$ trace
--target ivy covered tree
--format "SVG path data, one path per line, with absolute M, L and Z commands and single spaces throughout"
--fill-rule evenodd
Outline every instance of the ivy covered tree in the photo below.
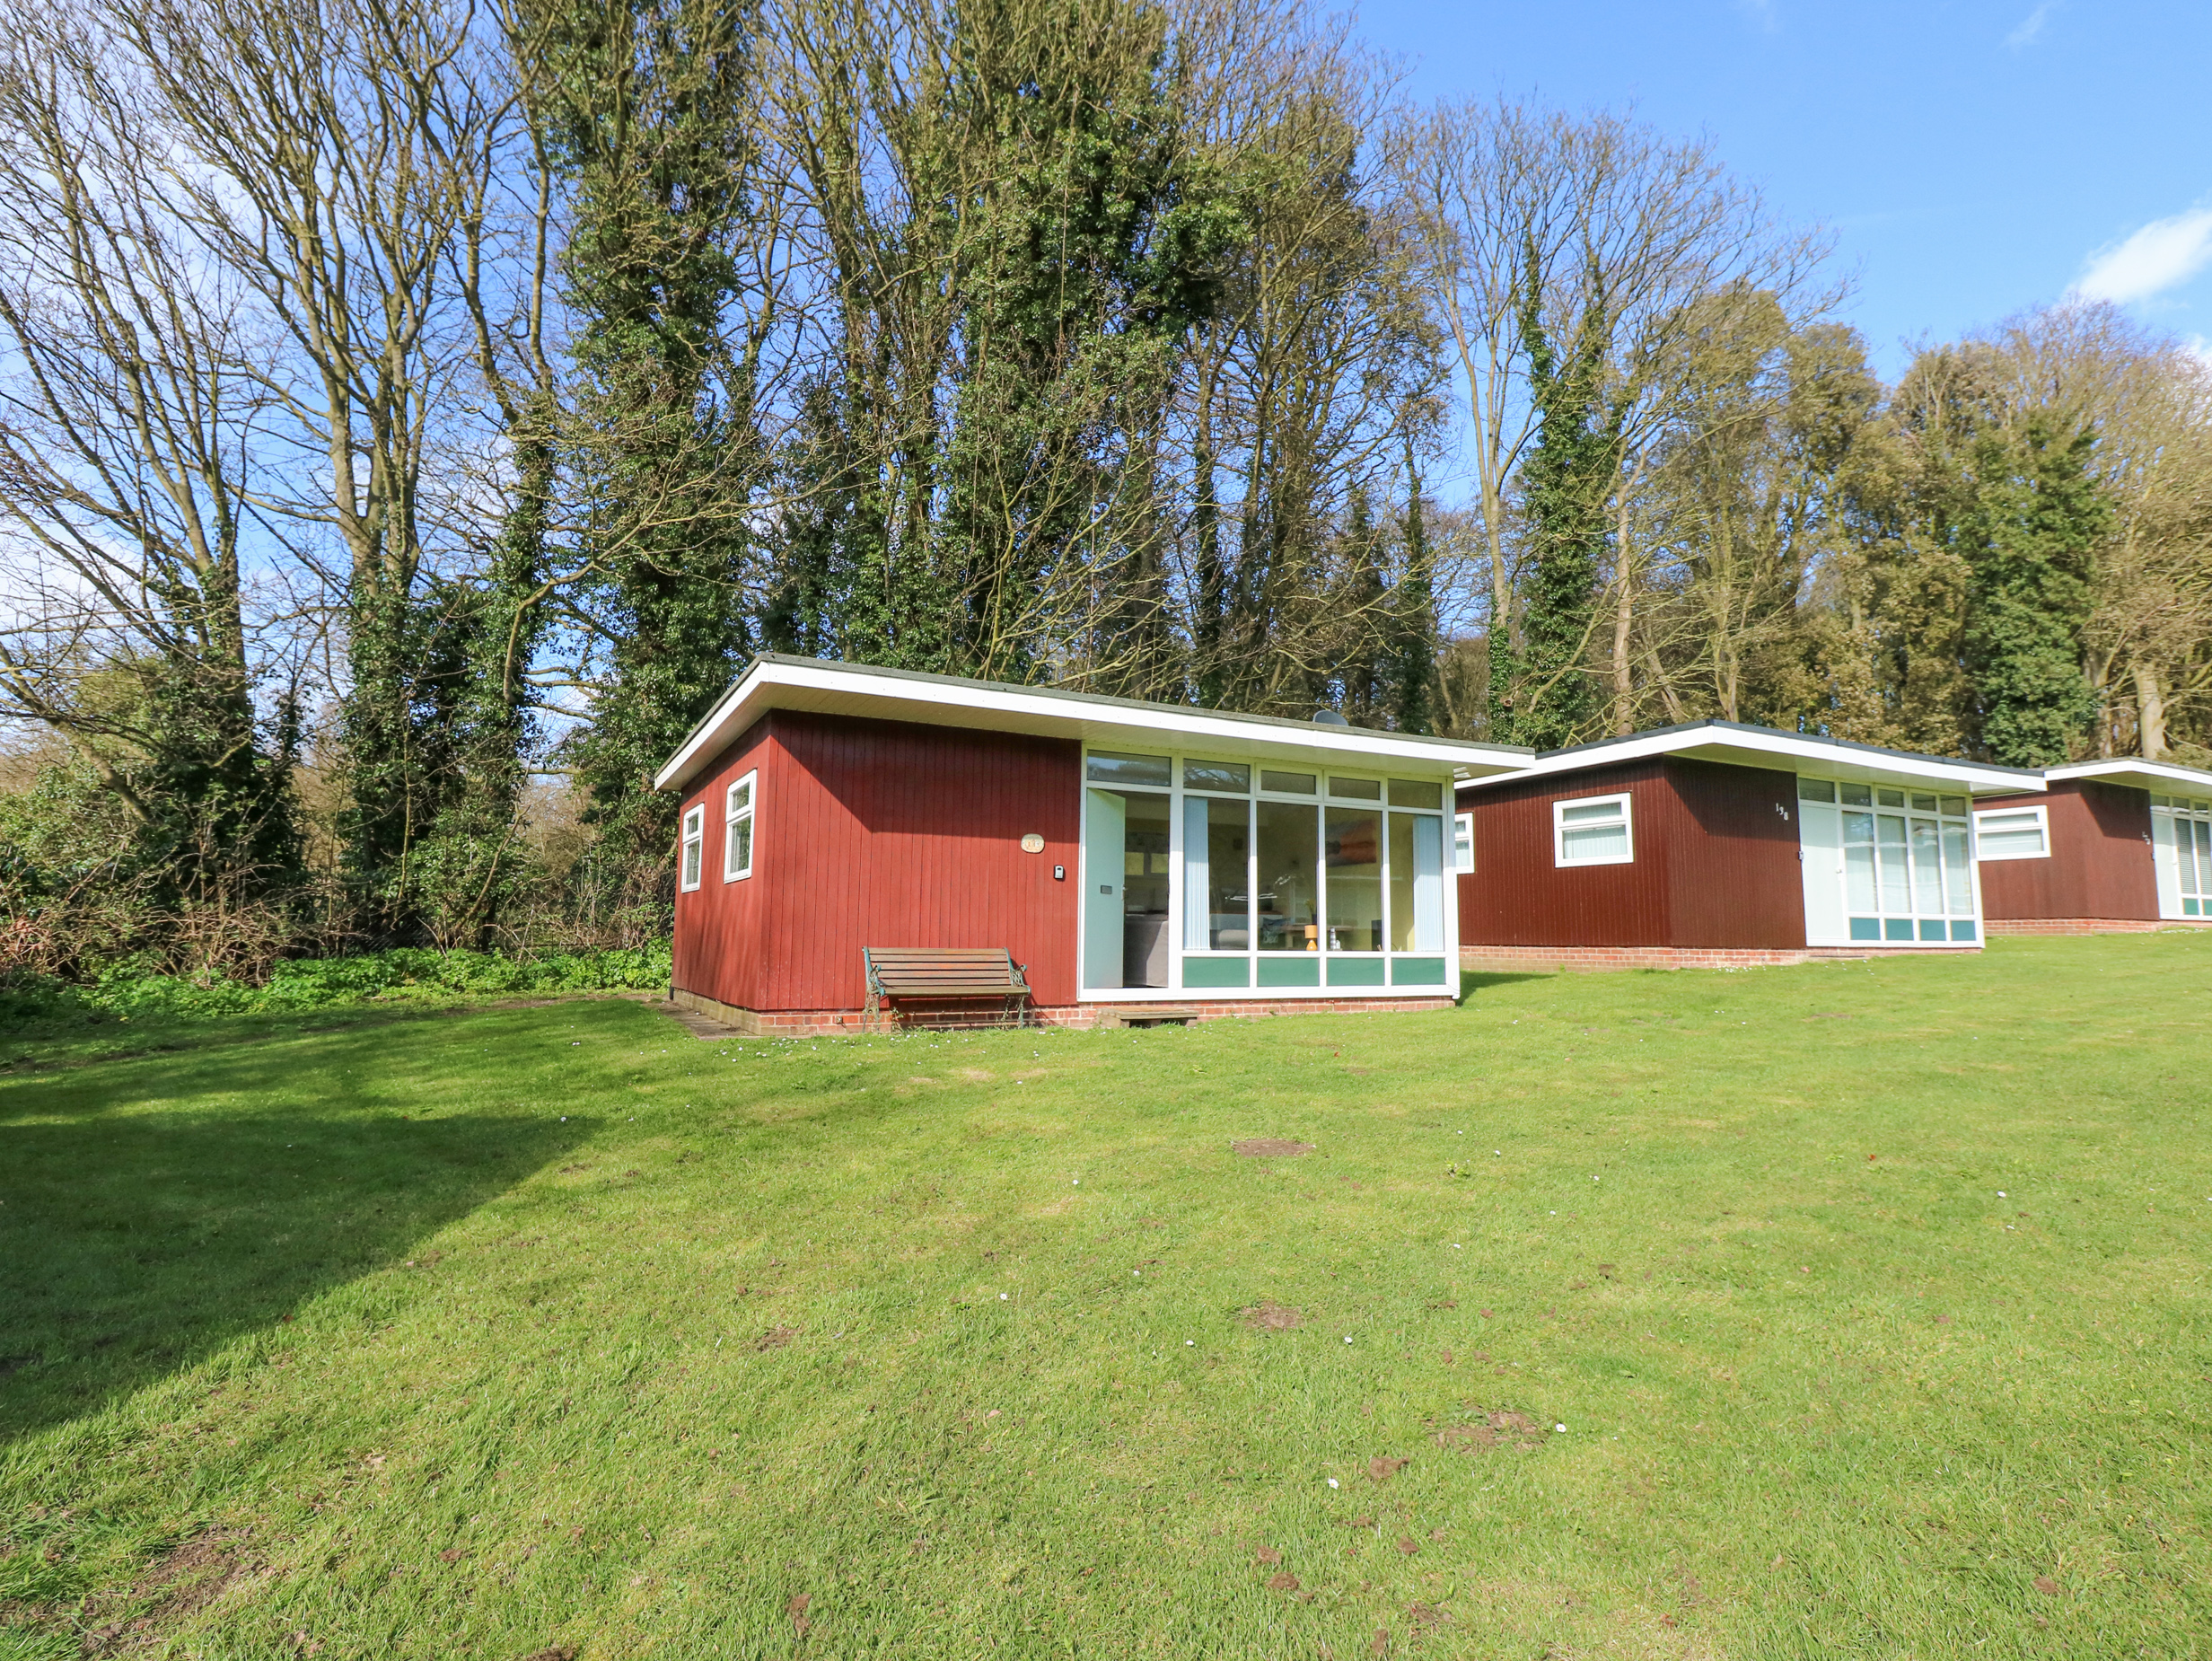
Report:
M 1975 443 L 1975 505 L 1964 523 L 1968 587 L 1962 654 L 1971 691 L 1975 740 L 1988 759 L 2013 767 L 2048 767 L 2067 760 L 2097 712 L 2096 699 L 2083 672 L 2083 642 L 2093 607 L 2094 555 L 2111 517 L 2111 504 L 2092 472 L 2097 435 L 2048 410 L 2031 411 L 2014 430 L 1985 432 Z
M 586 728 L 570 750 L 592 820 L 645 871 L 665 868 L 673 839 L 673 804 L 651 789 L 652 775 L 724 689 L 752 645 L 746 608 L 747 488 L 757 454 L 750 356 L 728 339 L 729 313 L 742 297 L 736 248 L 753 208 L 755 9 L 741 0 L 575 0 L 541 18 L 547 139 L 572 194 L 572 223 L 560 265 L 574 320 L 576 391 L 568 461 L 573 488 L 583 504 L 571 615 L 605 668 Z

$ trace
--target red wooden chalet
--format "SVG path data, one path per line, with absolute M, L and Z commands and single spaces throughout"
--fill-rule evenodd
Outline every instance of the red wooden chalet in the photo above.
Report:
M 2151 930 L 2164 927 L 2200 927 L 2212 920 L 2212 772 L 2124 757 L 2087 761 L 2046 769 L 2047 793 L 1991 799 L 1979 805 L 1975 819 L 1988 925 L 1991 933 L 2079 933 Z
M 1709 720 L 1545 753 L 1517 773 L 1465 782 L 1458 788 L 1461 961 L 1467 967 L 1726 967 L 1881 952 L 1979 950 L 1985 929 L 1972 834 L 1972 803 L 1998 793 L 2040 793 L 2040 774 L 1896 751 L 1763 727 Z
M 756 659 L 656 778 L 656 787 L 681 793 L 680 874 L 674 927 L 674 997 L 744 1031 L 848 1031 L 893 1020 L 945 1024 L 1016 1017 L 1066 1024 L 1302 1010 L 1442 1008 L 1457 995 L 1457 919 L 1449 895 L 1451 793 L 1456 782 L 1525 765 L 1532 752 L 1518 749 L 769 655 Z M 897 989 L 933 977 L 970 999 L 907 999 Z

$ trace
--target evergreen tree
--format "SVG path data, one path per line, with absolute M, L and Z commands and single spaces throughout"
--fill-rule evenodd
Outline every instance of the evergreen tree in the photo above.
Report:
M 1438 633 L 1434 587 L 1434 566 L 1428 544 L 1422 483 L 1409 435 L 1406 457 L 1409 485 L 1403 568 L 1394 590 L 1391 619 L 1393 654 L 1389 677 L 1393 698 L 1392 724 L 1400 732 L 1432 735 L 1436 731 Z
M 1586 738 L 1598 713 L 1595 688 L 1584 664 L 1593 634 L 1598 580 L 1609 549 L 1604 511 L 1618 450 L 1619 417 L 1605 409 L 1601 383 L 1605 338 L 1602 271 L 1589 273 L 1592 297 L 1564 356 L 1549 338 L 1540 315 L 1540 295 L 1532 290 L 1524 301 L 1521 326 L 1536 418 L 1536 440 L 1520 470 L 1521 510 L 1529 550 L 1528 573 L 1522 585 L 1523 648 L 1518 664 L 1497 651 L 1497 628 L 1493 625 L 1493 732 L 1499 739 L 1550 750 Z M 1497 698 L 1502 675 L 1507 696 Z
M 1964 553 L 1971 571 L 1962 644 L 1979 748 L 1993 760 L 2015 767 L 2046 767 L 2064 762 L 2096 713 L 2096 699 L 2083 673 L 2083 637 L 2092 602 L 2093 553 L 2111 518 L 2111 504 L 2090 470 L 2097 436 L 2086 426 L 2070 428 L 2048 410 L 2030 412 L 2014 433 L 1985 432 L 1975 444 L 1977 489 Z
M 574 351 L 581 385 L 572 476 L 588 505 L 583 551 L 597 576 L 582 593 L 585 628 L 601 637 L 611 672 L 572 751 L 592 819 L 646 870 L 666 870 L 676 804 L 651 790 L 652 776 L 723 690 L 747 655 L 745 485 L 756 449 L 750 365 L 729 351 L 723 317 L 740 285 L 732 244 L 751 214 L 753 8 L 742 0 L 575 0 L 546 18 L 549 138 L 574 192 L 572 229 L 561 260 L 567 302 L 580 321 Z

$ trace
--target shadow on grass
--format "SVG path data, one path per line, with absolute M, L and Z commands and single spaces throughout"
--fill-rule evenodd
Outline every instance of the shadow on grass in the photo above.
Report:
M 0 1446 L 49 1424 L 87 1412 L 196 1363 L 234 1339 L 278 1323 L 306 1299 L 384 1264 L 590 1136 L 594 1123 L 493 1112 L 412 1120 L 390 1110 L 347 1111 L 341 1068 L 369 1064 L 358 1041 L 311 1057 L 295 1045 L 157 1059 L 13 1083 L 0 1096 Z M 292 1101 L 274 1111 L 118 1112 L 134 1103 L 233 1097 L 259 1089 Z
M 1554 979 L 1552 974 L 1510 972 L 1494 972 L 1462 971 L 1461 974 L 1461 989 L 1460 997 L 1462 1001 L 1479 990 L 1526 981 Z

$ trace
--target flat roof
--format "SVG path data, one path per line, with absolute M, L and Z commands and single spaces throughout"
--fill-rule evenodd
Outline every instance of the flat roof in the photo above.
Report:
M 1465 777 L 1523 769 L 1535 752 L 1526 748 L 1401 734 L 780 655 L 757 655 L 654 778 L 656 790 L 681 788 L 766 712 L 783 709 L 1075 739 L 1102 747 L 1221 749 L 1237 754 L 1320 764 L 1409 765 Z
M 1544 752 L 1515 773 L 1463 783 L 1461 789 L 1564 774 L 1662 755 L 1746 766 L 1778 768 L 1836 779 L 1909 787 L 1946 787 L 1971 795 L 2039 792 L 2046 787 L 2040 771 L 1925 755 L 1763 726 L 1707 719 Z
M 2044 778 L 2052 781 L 2085 778 L 2141 788 L 2163 795 L 2176 792 L 2212 794 L 2212 771 L 2137 758 L 2107 758 L 2076 762 L 2045 769 Z

